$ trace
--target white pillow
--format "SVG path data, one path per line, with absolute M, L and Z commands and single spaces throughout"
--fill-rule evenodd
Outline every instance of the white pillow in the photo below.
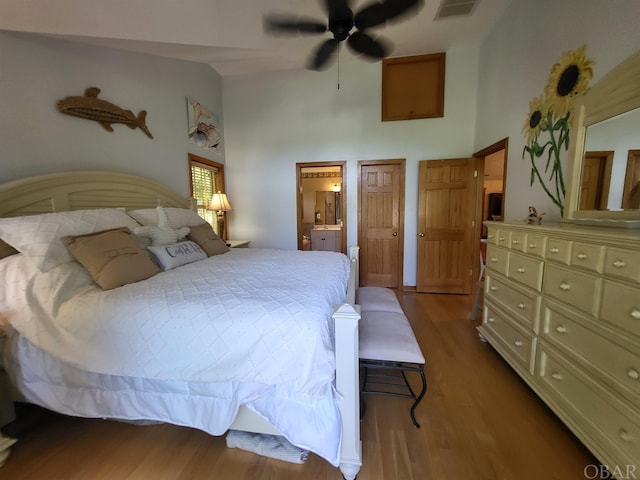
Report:
M 145 236 L 151 239 L 151 245 L 166 245 L 173 244 L 189 235 L 190 228 L 185 226 L 175 230 L 170 224 L 167 212 L 163 207 L 159 206 L 155 208 L 158 222 L 157 226 L 139 226 L 134 229 L 134 234 L 141 236 Z
M 42 272 L 46 272 L 61 264 L 75 261 L 62 242 L 61 238 L 67 236 L 76 236 L 121 227 L 126 227 L 132 230 L 138 226 L 136 222 L 129 217 L 123 209 L 109 208 L 105 209 L 79 210 L 16 217 L 0 218 L 0 238 L 23 254 Z
M 154 227 L 159 225 L 159 221 L 158 210 L 161 209 L 166 213 L 171 227 L 175 229 L 179 229 L 185 227 L 190 227 L 206 223 L 206 221 L 195 212 L 188 209 L 172 207 L 158 207 L 150 209 L 129 210 L 127 213 L 141 225 Z
M 138 226 L 132 232 L 138 237 L 146 237 L 150 240 L 150 244 L 154 246 L 159 246 L 173 244 L 186 237 L 189 233 L 189 227 L 184 227 L 178 230 L 167 227 L 158 227 L 148 226 L 142 227 Z
M 147 248 L 155 258 L 157 262 L 164 271 L 170 270 L 179 266 L 208 258 L 206 254 L 199 245 L 191 241 L 187 241 L 169 245 L 151 246 Z

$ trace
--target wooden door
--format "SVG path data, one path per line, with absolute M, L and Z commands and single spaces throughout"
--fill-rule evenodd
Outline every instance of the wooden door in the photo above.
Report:
M 477 214 L 476 195 L 479 180 L 475 168 L 475 160 L 471 158 L 460 159 L 424 161 L 419 163 L 418 222 L 418 248 L 417 285 L 417 292 L 469 294 L 473 291 L 477 247 L 474 243 L 475 233 L 475 218 Z
M 401 287 L 403 267 L 404 207 L 404 160 L 383 160 L 379 161 L 359 161 L 359 196 L 358 209 L 359 221 L 358 242 L 360 246 L 360 284 L 364 286 L 379 286 L 397 288 Z
M 592 151 L 585 153 L 585 158 L 583 164 L 580 193 L 580 210 L 597 210 L 606 209 L 608 199 L 609 187 L 613 158 L 613 151 Z
M 628 154 L 625 181 L 623 193 L 622 208 L 627 209 L 640 209 L 640 150 L 629 150 Z

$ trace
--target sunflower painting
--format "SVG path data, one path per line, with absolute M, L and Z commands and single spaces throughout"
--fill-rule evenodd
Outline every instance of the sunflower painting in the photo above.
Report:
M 568 149 L 570 137 L 570 118 L 573 104 L 572 100 L 576 95 L 587 91 L 589 83 L 593 75 L 594 62 L 586 57 L 586 46 L 576 50 L 565 52 L 558 61 L 552 66 L 548 81 L 543 95 L 530 100 L 528 115 L 522 130 L 527 142 L 523 151 L 523 159 L 527 153 L 531 162 L 531 171 L 530 186 L 534 184 L 537 179 L 546 193 L 563 215 L 564 207 L 565 186 L 560 154 Z M 546 154 L 546 160 L 539 161 Z

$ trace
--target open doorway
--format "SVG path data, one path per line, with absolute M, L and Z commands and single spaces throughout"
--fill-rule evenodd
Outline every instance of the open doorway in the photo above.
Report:
M 480 220 L 476 228 L 475 244 L 478 252 L 476 258 L 479 258 L 478 266 L 479 270 L 474 272 L 478 279 L 475 305 L 471 316 L 474 318 L 479 305 L 479 301 L 483 286 L 483 280 L 487 243 L 487 228 L 483 222 L 488 220 L 495 221 L 503 221 L 506 192 L 505 183 L 507 171 L 508 145 L 508 138 L 505 138 L 475 153 L 474 156 L 477 160 L 478 171 L 482 179 L 479 183 L 477 202 L 477 216 Z
M 505 191 L 506 165 L 506 160 L 508 152 L 508 138 L 506 138 L 474 154 L 479 162 L 478 171 L 482 173 L 480 207 L 481 205 L 481 224 L 479 227 L 480 232 L 479 237 L 486 240 L 487 232 L 487 228 L 482 223 L 487 220 L 498 221 L 502 221 L 504 217 Z
M 296 164 L 297 190 L 297 242 L 299 250 L 327 250 L 346 253 L 346 219 L 345 162 L 310 162 Z

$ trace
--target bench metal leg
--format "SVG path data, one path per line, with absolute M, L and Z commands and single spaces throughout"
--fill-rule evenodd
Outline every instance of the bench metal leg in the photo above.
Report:
M 420 428 L 420 424 L 417 421 L 415 417 L 415 410 L 417 406 L 425 395 L 427 390 L 427 385 L 426 378 L 424 372 L 424 365 L 419 365 L 422 387 L 420 394 L 417 396 L 415 401 L 411 408 L 411 417 L 414 424 L 417 428 Z M 403 370 L 403 376 L 405 375 Z M 406 376 L 405 379 L 406 382 Z
M 427 390 L 427 384 L 424 372 L 424 364 L 417 364 L 401 362 L 393 362 L 373 360 L 361 360 L 360 363 L 363 373 L 362 377 L 361 396 L 361 419 L 363 418 L 366 410 L 366 404 L 363 398 L 364 394 L 375 394 L 402 397 L 414 400 L 410 410 L 411 419 L 416 428 L 420 428 L 420 424 L 416 421 L 415 412 L 416 408 L 425 395 Z M 422 386 L 419 395 L 415 394 L 406 376 L 406 371 L 412 371 L 420 374 Z M 370 368 L 372 370 L 388 370 L 397 372 L 401 375 L 393 375 L 382 373 L 369 373 Z

